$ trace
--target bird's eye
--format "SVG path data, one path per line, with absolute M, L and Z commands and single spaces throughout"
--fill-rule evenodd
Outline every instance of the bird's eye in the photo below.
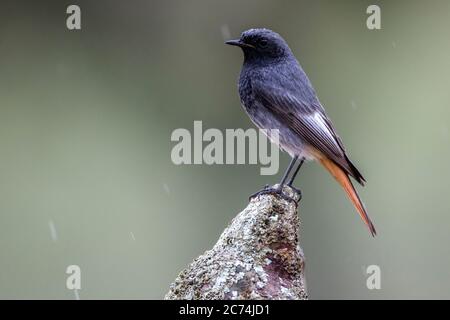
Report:
M 259 46 L 262 48 L 268 47 L 267 46 L 268 43 L 266 39 L 261 39 L 259 42 Z

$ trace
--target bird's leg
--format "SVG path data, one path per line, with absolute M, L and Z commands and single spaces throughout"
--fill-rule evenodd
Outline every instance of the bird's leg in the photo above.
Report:
M 287 185 L 291 188 L 295 190 L 301 197 L 301 191 L 293 186 L 294 181 L 297 175 L 305 160 L 305 159 L 303 156 L 301 160 L 299 163 Z
M 298 156 L 294 156 L 291 161 L 282 178 L 277 188 L 281 193 L 283 188 L 288 178 L 289 174 L 294 166 L 298 158 Z
M 298 158 L 298 156 L 294 156 L 291 161 L 282 178 L 277 188 L 270 188 L 266 185 L 263 190 L 260 191 L 253 194 L 249 197 L 250 200 L 255 197 L 262 194 L 277 194 L 286 199 L 287 200 L 292 200 L 291 198 L 284 195 L 283 192 L 283 187 L 285 184 L 291 171 L 295 164 Z
M 297 175 L 305 160 L 305 158 L 303 157 L 297 167 L 288 184 L 287 185 L 291 187 L 292 187 L 294 181 Z

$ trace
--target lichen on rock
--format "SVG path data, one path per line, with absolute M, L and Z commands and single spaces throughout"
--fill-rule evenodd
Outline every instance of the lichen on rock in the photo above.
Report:
M 308 299 L 304 272 L 304 256 L 298 240 L 300 222 L 297 212 L 297 204 L 301 196 L 297 191 L 285 185 L 283 192 L 293 200 L 288 200 L 275 194 L 262 194 L 252 199 L 246 208 L 235 217 L 224 231 L 213 248 L 197 258 L 184 270 L 178 275 L 164 299 Z

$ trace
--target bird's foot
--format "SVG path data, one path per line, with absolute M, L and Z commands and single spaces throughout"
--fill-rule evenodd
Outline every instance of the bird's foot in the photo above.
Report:
M 283 192 L 283 188 L 281 186 L 273 187 L 269 187 L 269 185 L 265 185 L 263 189 L 253 194 L 249 197 L 249 201 L 261 195 L 267 194 L 276 195 L 287 201 L 293 201 L 297 206 L 299 200 L 295 199 L 294 198 L 287 195 Z M 300 194 L 300 190 L 294 188 L 290 186 L 293 189 Z
M 269 189 L 273 189 L 274 188 L 270 188 L 270 187 L 267 183 L 263 188 L 263 189 L 250 195 L 249 197 L 249 201 L 250 201 L 254 198 L 262 194 L 267 194 L 267 192 Z
M 295 193 L 297 194 L 298 198 L 298 200 L 296 202 L 298 203 L 302 198 L 302 194 L 301 190 L 295 187 L 291 184 L 288 184 L 288 187 L 292 189 L 294 192 Z

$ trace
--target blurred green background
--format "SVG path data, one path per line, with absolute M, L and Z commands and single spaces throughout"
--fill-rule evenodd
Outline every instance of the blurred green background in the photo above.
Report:
M 450 298 L 449 214 L 450 100 L 450 1 L 234 1 L 52 1 L 1 1 L 0 12 L 0 298 L 75 299 L 74 293 L 66 288 L 66 266 L 76 264 L 82 269 L 81 299 L 138 298 L 162 298 L 177 275 L 192 259 L 211 247 L 230 220 L 247 205 L 247 196 L 268 183 L 278 182 L 279 176 L 259 176 L 259 165 L 174 166 L 171 161 L 171 132 L 178 127 L 192 129 L 194 120 L 202 120 L 204 128 L 248 128 L 253 126 L 239 105 L 237 82 L 243 54 L 223 44 L 228 36 L 238 37 L 241 31 L 253 27 L 270 27 L 284 36 L 308 74 L 353 159 L 369 182 L 360 192 L 380 235 L 373 239 L 335 181 L 318 164 L 307 164 L 296 181 L 304 196 L 299 209 L 302 222 L 301 241 L 306 257 L 308 288 L 312 299 Z M 77 3 L 82 9 L 82 31 L 66 30 L 66 6 Z M 366 7 L 371 4 L 381 5 L 381 30 L 373 31 L 366 29 Z M 381 267 L 381 290 L 367 290 L 365 267 L 374 264 Z M 288 155 L 282 154 L 280 172 L 288 164 Z

